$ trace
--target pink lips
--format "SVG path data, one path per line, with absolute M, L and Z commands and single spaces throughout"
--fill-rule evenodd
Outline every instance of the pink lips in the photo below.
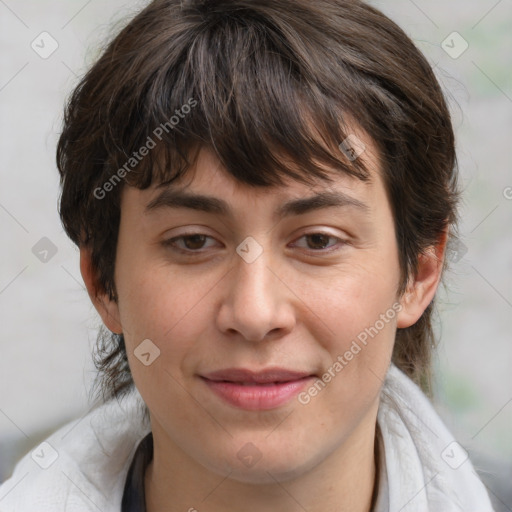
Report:
M 277 368 L 271 368 L 257 373 L 249 370 L 232 368 L 213 372 L 201 376 L 206 385 L 218 396 L 233 406 L 248 410 L 268 410 L 276 408 L 286 403 L 294 396 L 299 393 L 314 376 L 308 373 L 298 372 Z

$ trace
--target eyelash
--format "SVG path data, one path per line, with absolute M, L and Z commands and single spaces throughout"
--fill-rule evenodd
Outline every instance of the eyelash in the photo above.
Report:
M 190 234 L 185 234 L 163 241 L 162 244 L 172 250 L 192 257 L 204 254 L 207 250 L 196 250 L 177 248 L 175 245 L 177 240 L 183 240 L 197 236 L 206 238 L 207 239 L 213 239 L 213 237 L 200 233 L 188 233 Z M 310 249 L 309 252 L 315 255 L 322 254 L 327 254 L 339 251 L 343 246 L 348 245 L 348 241 L 345 240 L 328 233 L 320 232 L 304 233 L 298 240 L 307 237 L 311 237 L 317 235 L 325 236 L 329 239 L 337 240 L 340 247 L 337 249 L 318 249 L 320 250 Z

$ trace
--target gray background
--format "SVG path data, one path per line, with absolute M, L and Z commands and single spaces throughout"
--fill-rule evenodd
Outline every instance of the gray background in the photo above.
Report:
M 90 303 L 79 272 L 78 253 L 61 228 L 56 209 L 59 190 L 54 155 L 64 101 L 79 78 L 99 54 L 104 40 L 145 2 L 82 0 L 0 0 L 0 185 L 1 264 L 0 269 L 0 482 L 9 476 L 16 460 L 64 422 L 88 412 L 88 391 L 94 375 L 90 354 L 99 321 Z M 461 229 L 462 243 L 451 252 L 452 268 L 445 277 L 446 287 L 440 291 L 438 332 L 442 338 L 436 359 L 437 375 L 436 407 L 458 440 L 470 453 L 485 481 L 498 510 L 512 510 L 512 375 L 512 240 L 511 231 L 512 209 L 512 0 L 438 1 L 387 0 L 371 2 L 392 17 L 406 31 L 431 62 L 449 98 L 458 139 L 458 151 L 464 194 Z M 38 44 L 40 53 L 51 49 L 52 40 L 40 33 L 48 32 L 59 47 L 47 58 L 43 58 L 30 46 Z M 464 48 L 464 41 L 451 34 L 456 30 L 469 45 L 462 55 L 452 58 Z

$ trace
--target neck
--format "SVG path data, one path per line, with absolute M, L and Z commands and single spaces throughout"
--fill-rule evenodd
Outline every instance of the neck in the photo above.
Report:
M 255 484 L 237 481 L 210 471 L 187 455 L 171 442 L 158 425 L 153 424 L 154 457 L 146 472 L 145 483 L 147 512 L 155 512 L 159 510 L 199 512 L 233 512 L 243 510 L 247 512 L 261 512 L 269 510 L 288 512 L 370 512 L 372 507 L 376 478 L 375 421 L 361 431 L 354 431 L 349 438 L 330 455 L 311 470 L 291 480 L 264 484 Z

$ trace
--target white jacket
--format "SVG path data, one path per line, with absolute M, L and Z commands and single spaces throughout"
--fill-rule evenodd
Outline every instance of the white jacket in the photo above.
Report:
M 0 486 L 0 512 L 120 512 L 126 476 L 138 443 L 150 432 L 150 425 L 142 420 L 143 401 L 135 389 L 119 403 L 113 400 L 95 409 L 81 419 L 70 423 L 56 432 L 18 463 L 11 478 Z M 493 512 L 487 493 L 462 447 L 456 443 L 420 389 L 392 364 L 383 387 L 378 423 L 382 436 L 382 459 L 378 501 L 374 512 Z

